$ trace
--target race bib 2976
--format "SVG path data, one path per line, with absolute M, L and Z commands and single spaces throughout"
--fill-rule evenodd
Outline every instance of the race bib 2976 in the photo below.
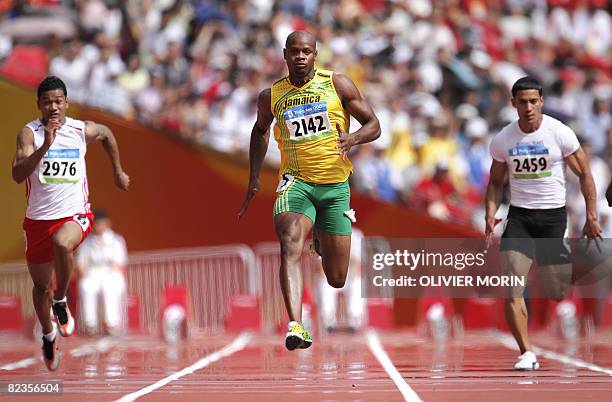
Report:
M 79 182 L 82 175 L 80 153 L 80 149 L 49 149 L 43 158 L 40 163 L 39 176 L 40 182 L 44 184 L 75 183 Z

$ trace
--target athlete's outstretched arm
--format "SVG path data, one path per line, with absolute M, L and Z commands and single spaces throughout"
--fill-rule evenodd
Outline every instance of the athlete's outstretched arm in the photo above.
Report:
M 336 91 L 342 102 L 344 108 L 354 117 L 359 121 L 362 127 L 350 135 L 342 130 L 337 124 L 339 135 L 339 146 L 340 152 L 344 158 L 352 146 L 370 142 L 376 140 L 381 134 L 380 124 L 371 107 L 361 95 L 359 91 L 351 79 L 341 74 L 334 74 L 332 78 Z
M 274 118 L 271 109 L 271 91 L 269 88 L 259 93 L 257 108 L 257 119 L 253 127 L 251 135 L 249 157 L 250 167 L 249 182 L 246 196 L 238 216 L 240 219 L 246 212 L 251 200 L 259 190 L 259 176 L 261 168 L 268 146 L 270 130 L 270 126 Z
M 35 151 L 34 138 L 32 131 L 28 128 L 24 127 L 18 134 L 17 139 L 16 151 L 13 158 L 12 167 L 12 176 L 14 181 L 21 184 L 34 170 L 41 160 L 50 145 L 46 147 L 42 147 Z
M 121 164 L 118 145 L 116 140 L 111 130 L 107 126 L 90 121 L 85 121 L 85 132 L 87 143 L 97 141 L 101 142 L 112 163 L 115 183 L 117 187 L 125 191 L 128 190 L 130 182 L 129 176 L 123 171 Z
M 579 178 L 582 194 L 585 200 L 586 212 L 586 221 L 583 230 L 583 234 L 590 238 L 601 238 L 601 229 L 598 221 L 596 205 L 596 189 L 590 168 L 589 162 L 588 158 L 580 146 L 574 153 L 565 158 L 566 163 L 570 168 Z
M 493 160 L 490 171 L 489 181 L 487 186 L 485 198 L 485 208 L 486 212 L 485 219 L 485 237 L 490 237 L 493 232 L 495 225 L 501 221 L 494 218 L 501 202 L 503 187 L 505 180 L 505 176 L 507 169 L 506 163 Z
M 23 182 L 26 178 L 32 174 L 54 141 L 56 135 L 56 131 L 61 125 L 58 119 L 50 119 L 45 126 L 45 136 L 43 144 L 39 149 L 35 150 L 34 133 L 27 127 L 22 128 L 17 137 L 17 142 L 16 151 L 13 159 L 12 168 L 12 177 L 18 183 Z

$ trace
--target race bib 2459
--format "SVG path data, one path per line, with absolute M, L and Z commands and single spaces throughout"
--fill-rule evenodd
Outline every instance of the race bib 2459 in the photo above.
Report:
M 509 155 L 512 165 L 510 169 L 515 179 L 535 179 L 552 176 L 550 156 L 548 148 L 544 145 L 530 145 L 522 144 L 509 149 Z

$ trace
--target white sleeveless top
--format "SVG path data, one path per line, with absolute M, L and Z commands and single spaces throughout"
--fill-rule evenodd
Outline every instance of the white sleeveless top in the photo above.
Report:
M 90 204 L 88 198 L 89 193 L 86 174 L 85 156 L 86 152 L 85 122 L 66 117 L 65 124 L 57 130 L 55 140 L 34 171 L 26 180 L 26 190 L 27 204 L 26 217 L 35 220 L 50 220 L 69 217 L 79 213 L 91 213 Z M 40 118 L 25 125 L 34 133 L 35 149 L 39 149 L 44 143 L 44 127 Z

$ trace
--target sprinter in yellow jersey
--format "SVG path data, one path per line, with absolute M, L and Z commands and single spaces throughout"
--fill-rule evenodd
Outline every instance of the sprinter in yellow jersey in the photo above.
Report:
M 302 30 L 288 35 L 283 53 L 290 74 L 259 94 L 257 120 L 252 130 L 250 150 L 250 175 L 247 193 L 239 217 L 244 215 L 252 198 L 259 189 L 259 174 L 268 145 L 270 125 L 276 119 L 274 131 L 282 155 L 277 198 L 274 207 L 274 226 L 281 245 L 281 261 L 280 272 L 281 286 L 290 321 L 285 343 L 289 350 L 310 347 L 312 339 L 301 323 L 302 292 L 303 288 L 300 260 L 305 241 L 314 225 L 314 234 L 318 240 L 315 245 L 322 258 L 322 263 L 329 285 L 338 288 L 344 287 L 349 263 L 351 223 L 355 221 L 354 211 L 350 207 L 350 194 L 348 178 L 353 168 L 347 156 L 352 146 L 373 141 L 380 136 L 380 126 L 377 118 L 352 81 L 343 75 L 324 70 L 317 70 L 314 66 L 317 53 L 315 36 Z M 363 126 L 349 135 L 349 119 L 352 114 Z

